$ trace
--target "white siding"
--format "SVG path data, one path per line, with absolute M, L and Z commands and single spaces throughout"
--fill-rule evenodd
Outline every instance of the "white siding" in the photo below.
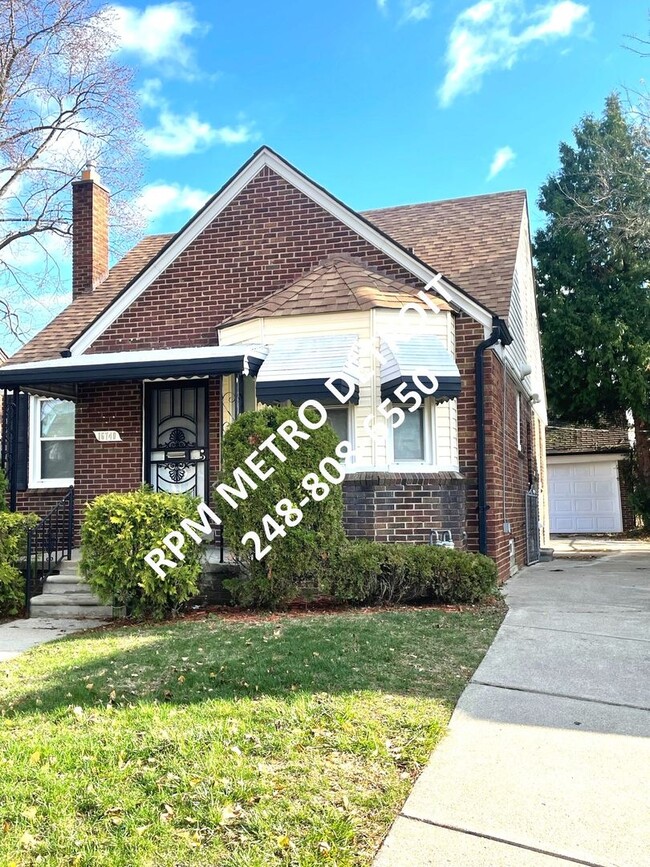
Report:
M 399 469 L 389 465 L 388 443 L 386 439 L 371 436 L 364 424 L 372 430 L 381 431 L 384 424 L 377 408 L 381 402 L 381 365 L 372 348 L 379 349 L 382 334 L 393 338 L 398 334 L 434 334 L 455 357 L 455 323 L 452 313 L 428 311 L 426 319 L 412 312 L 400 319 L 398 310 L 375 309 L 366 311 L 279 317 L 260 319 L 220 329 L 219 336 L 221 346 L 242 342 L 272 345 L 286 337 L 312 337 L 314 342 L 314 353 L 318 352 L 319 338 L 329 335 L 355 334 L 359 339 L 359 366 L 367 375 L 367 381 L 360 384 L 358 405 L 353 408 L 356 455 L 354 468 L 380 470 Z M 435 407 L 432 463 L 420 466 L 424 470 L 458 470 L 458 439 L 456 401 L 448 401 Z
M 547 424 L 547 410 L 538 321 L 527 212 L 523 217 L 513 279 L 513 287 L 508 318 L 508 325 L 513 337 L 513 342 L 506 350 L 506 358 L 517 376 L 523 366 L 528 363 L 532 368 L 532 373 L 524 382 L 524 386 L 529 395 L 538 394 L 541 402 L 533 405 L 533 411 L 542 419 L 543 424 Z

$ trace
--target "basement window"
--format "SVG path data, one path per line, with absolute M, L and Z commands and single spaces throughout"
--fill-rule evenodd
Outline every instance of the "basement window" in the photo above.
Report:
M 73 484 L 74 472 L 74 450 L 75 404 L 71 401 L 47 398 L 33 397 L 31 403 L 30 470 L 30 487 L 66 487 Z

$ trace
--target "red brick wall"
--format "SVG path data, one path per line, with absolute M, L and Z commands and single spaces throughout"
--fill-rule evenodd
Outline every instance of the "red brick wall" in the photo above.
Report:
M 466 518 L 467 548 L 472 551 L 478 551 L 478 511 L 477 478 L 476 423 L 475 354 L 476 346 L 485 338 L 484 327 L 462 313 L 456 320 L 456 361 L 461 376 L 462 390 L 457 402 L 458 414 L 458 434 L 459 466 L 466 483 Z
M 352 473 L 346 477 L 343 486 L 345 531 L 352 538 L 368 538 L 376 541 L 428 543 L 431 529 L 450 530 L 456 548 L 465 548 L 466 493 L 464 480 L 457 473 L 440 473 L 433 476 L 420 473 Z
M 487 498 L 487 536 L 488 552 L 497 562 L 501 581 L 510 575 L 509 540 L 514 538 L 516 563 L 520 567 L 526 564 L 525 513 L 525 495 L 535 466 L 530 404 L 523 394 L 521 399 L 522 429 L 522 452 L 517 450 L 516 411 L 517 384 L 509 374 L 504 377 L 504 365 L 492 349 L 485 352 L 485 419 Z M 466 316 L 460 315 L 456 324 L 456 358 L 462 381 L 462 393 L 458 401 L 459 468 L 466 480 L 468 549 L 476 551 L 478 546 L 475 359 L 475 348 L 485 337 L 483 327 Z M 505 521 L 510 523 L 512 532 L 508 534 L 502 529 Z M 504 381 L 506 390 L 505 419 L 504 424 Z
M 502 362 L 492 350 L 486 353 L 485 378 L 486 469 L 489 510 L 487 514 L 488 552 L 497 562 L 501 579 L 505 580 L 510 573 L 509 540 L 514 538 L 516 563 L 518 567 L 524 566 L 526 561 L 525 505 L 525 495 L 535 471 L 534 446 L 530 403 L 523 394 L 521 400 L 521 452 L 517 446 L 517 427 L 516 404 L 517 386 L 514 380 L 505 370 Z M 511 533 L 504 532 L 504 525 L 506 521 L 511 525 Z
M 213 222 L 107 330 L 90 348 L 90 352 L 210 345 L 216 343 L 216 326 L 226 318 L 302 275 L 328 255 L 342 253 L 356 256 L 387 274 L 413 285 L 422 285 L 419 281 L 266 167 Z
M 31 512 L 43 517 L 66 495 L 68 488 L 49 488 L 47 489 L 29 489 L 25 491 L 17 493 L 17 511 L 22 512 Z

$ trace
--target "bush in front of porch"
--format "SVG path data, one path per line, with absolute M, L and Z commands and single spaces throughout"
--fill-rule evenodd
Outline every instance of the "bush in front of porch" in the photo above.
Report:
M 233 473 L 239 468 L 247 469 L 246 459 L 259 450 L 259 458 L 265 459 L 264 473 L 272 466 L 275 470 L 264 480 L 257 479 L 251 471 L 246 471 L 257 481 L 257 487 L 231 511 L 224 515 L 224 539 L 240 564 L 242 576 L 224 581 L 235 602 L 242 605 L 270 608 L 284 607 L 295 598 L 312 598 L 326 593 L 326 565 L 344 542 L 342 495 L 340 485 L 328 482 L 322 471 L 336 473 L 338 437 L 328 423 L 313 430 L 306 426 L 295 407 L 281 406 L 242 413 L 229 427 L 224 436 L 222 454 L 223 469 L 218 482 L 233 485 Z M 309 438 L 296 439 L 297 449 L 277 435 L 279 427 L 291 422 Z M 260 550 L 269 549 L 262 559 L 255 559 L 251 539 L 256 534 L 258 538 Z M 270 440 L 282 454 L 284 461 L 263 444 Z M 314 411 L 306 410 L 310 424 L 316 424 L 319 418 Z
M 26 552 L 27 531 L 37 523 L 39 519 L 37 515 L 0 511 L 0 617 L 12 616 L 19 613 L 23 609 L 25 598 L 25 579 L 24 574 L 19 567 L 24 563 Z
M 121 494 L 113 493 L 99 496 L 87 505 L 81 536 L 82 556 L 80 568 L 92 589 L 104 603 L 126 608 L 127 614 L 162 616 L 175 612 L 188 600 L 197 594 L 202 565 L 202 553 L 200 547 L 194 543 L 184 546 L 185 559 L 161 577 L 145 561 L 145 555 L 162 544 L 163 538 L 186 518 L 195 519 L 199 499 L 192 496 L 157 492 L 144 487 L 136 491 Z

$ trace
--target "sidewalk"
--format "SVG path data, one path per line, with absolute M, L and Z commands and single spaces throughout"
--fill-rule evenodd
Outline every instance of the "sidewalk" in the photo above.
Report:
M 445 865 L 476 867 L 537 867 L 575 863 L 600 867 L 645 867 L 650 861 L 650 557 L 646 554 L 616 554 L 593 560 L 560 560 L 531 567 L 508 583 L 509 613 L 493 645 L 465 691 L 453 715 L 448 736 L 435 751 L 376 858 L 376 867 L 417 867 Z
M 25 651 L 40 644 L 60 638 L 66 635 L 96 627 L 105 624 L 104 620 L 85 619 L 73 620 L 33 618 L 15 620 L 0 625 L 0 663 L 10 660 Z

